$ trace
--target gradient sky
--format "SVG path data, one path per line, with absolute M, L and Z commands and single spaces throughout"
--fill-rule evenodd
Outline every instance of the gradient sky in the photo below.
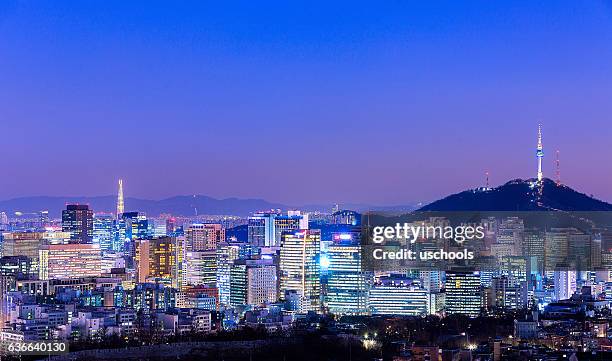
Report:
M 553 175 L 554 150 L 560 149 L 562 181 L 582 191 L 612 202 L 612 125 L 612 1 L 501 1 L 263 2 L 1 1 L 0 6 L 0 199 L 33 195 L 104 195 L 116 192 L 116 179 L 124 177 L 126 195 L 154 199 L 180 194 L 204 194 L 216 197 L 254 197 L 292 204 L 320 202 L 359 202 L 393 204 L 432 200 L 454 192 L 484 184 L 484 171 L 489 170 L 494 185 L 516 178 L 535 177 L 535 142 L 538 121 L 544 124 L 545 174 Z

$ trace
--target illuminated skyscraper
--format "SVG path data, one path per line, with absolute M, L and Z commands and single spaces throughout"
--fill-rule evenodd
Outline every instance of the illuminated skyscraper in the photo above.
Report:
M 257 213 L 248 219 L 248 242 L 253 245 L 261 247 L 271 246 L 274 242 L 275 233 L 274 228 L 274 220 L 278 213 Z
M 216 287 L 217 275 L 217 252 L 213 248 L 208 250 L 198 251 L 186 251 L 183 263 L 184 275 L 184 283 L 188 286 L 196 286 L 205 285 L 211 287 Z
M 543 274 L 545 261 L 545 236 L 543 231 L 536 229 L 526 229 L 524 233 L 522 248 L 523 248 L 523 254 L 529 261 L 529 273 L 534 274 Z
M 369 307 L 373 315 L 421 316 L 427 314 L 428 310 L 428 298 L 427 291 L 419 287 L 418 284 L 412 284 L 411 280 L 406 278 L 386 277 L 380 279 L 377 283 L 373 285 L 369 292 Z
M 362 270 L 361 253 L 361 249 L 358 232 L 344 232 L 332 234 L 333 242 L 327 249 L 328 269 L 328 273 L 327 290 L 325 299 L 327 308 L 331 313 L 340 315 L 344 314 L 359 315 L 368 313 L 368 306 L 367 302 L 368 290 L 368 274 Z
M 224 243 L 219 244 L 217 248 L 217 286 L 219 290 L 219 302 L 223 305 L 230 305 L 230 299 L 231 289 L 230 278 L 231 266 L 233 265 L 234 261 L 238 259 L 240 254 L 240 244 Z
M 491 301 L 491 306 L 506 309 L 517 309 L 523 307 L 521 293 L 521 289 L 517 283 L 513 278 L 504 275 L 502 276 L 493 277 L 491 284 L 491 290 L 492 294 Z
M 574 228 L 552 228 L 545 233 L 544 248 L 545 270 L 549 272 L 559 269 L 561 267 L 565 266 L 568 259 L 569 245 L 570 234 L 578 232 L 578 230 Z
M 503 245 L 507 246 L 513 256 L 522 255 L 522 243 L 524 235 L 524 225 L 523 220 L 518 217 L 504 217 L 498 227 L 496 237 L 496 245 Z
M 445 293 L 446 310 L 447 314 L 464 314 L 473 317 L 477 317 L 480 313 L 482 305 L 482 300 L 480 272 L 446 272 Z
M 150 238 L 148 223 L 146 216 L 137 212 L 124 212 L 119 220 L 117 220 L 116 233 L 113 246 L 113 251 L 122 252 L 126 257 L 128 268 L 134 268 L 133 259 L 135 255 L 135 240 Z
M 102 251 L 109 251 L 113 249 L 113 245 L 115 220 L 111 214 L 95 214 L 93 222 L 93 243 L 99 245 Z
M 290 232 L 300 230 L 308 230 L 308 214 L 303 214 L 299 211 L 289 211 L 286 215 L 282 215 L 275 217 L 274 222 L 274 231 L 275 235 L 272 244 L 265 246 L 276 247 L 281 245 L 282 238 L 283 232 Z
M 182 261 L 182 247 L 180 239 L 173 237 L 159 237 L 159 238 L 136 240 L 136 248 L 135 261 L 137 273 L 137 279 L 139 283 L 143 283 L 155 280 L 171 285 L 176 288 L 179 288 L 182 282 L 182 271 L 180 266 Z
M 230 296 L 230 303 L 233 307 L 244 305 L 257 305 L 276 301 L 277 297 L 277 269 L 270 259 L 257 259 L 255 260 L 236 260 L 231 267 L 230 276 L 230 285 L 231 289 Z
M 292 291 L 296 292 L 300 300 L 298 312 L 320 311 L 320 297 L 321 293 L 320 280 L 320 266 L 319 262 L 320 250 L 320 242 L 321 236 L 319 230 L 302 230 L 283 233 L 282 238 L 280 254 L 280 276 L 281 298 L 288 292 Z
M 223 242 L 225 239 L 225 229 L 219 224 L 190 224 L 185 233 L 187 251 L 196 251 L 215 250 L 217 243 Z
M 565 270 L 558 270 L 554 271 L 554 293 L 555 299 L 559 301 L 569 299 L 576 292 L 577 288 L 577 276 L 576 271 L 567 269 Z
M 123 187 L 123 183 L 122 179 L 119 179 L 118 184 L 118 194 L 116 215 L 118 219 L 122 213 L 123 215 L 124 211 L 124 202 Z
M 93 236 L 93 212 L 88 205 L 74 204 L 69 204 L 62 212 L 62 231 L 71 233 L 70 234 L 71 243 L 91 243 Z

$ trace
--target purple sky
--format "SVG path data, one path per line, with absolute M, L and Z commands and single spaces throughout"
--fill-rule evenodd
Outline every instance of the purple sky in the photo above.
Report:
M 393 204 L 432 200 L 454 192 L 484 184 L 484 172 L 489 169 L 494 186 L 516 177 L 535 177 L 535 144 L 538 121 L 544 125 L 545 173 L 553 177 L 554 150 L 560 149 L 562 181 L 582 191 L 612 202 L 610 151 L 612 132 L 612 6 L 600 1 L 472 2 L 441 1 L 364 3 L 346 2 L 296 3 L 249 2 L 227 5 L 182 2 L 170 8 L 168 3 L 105 1 L 78 2 L 10 1 L 0 3 L 0 199 L 31 195 L 104 195 L 116 192 L 116 178 L 124 177 L 127 196 L 154 198 L 196 193 L 219 197 L 255 197 L 292 204 L 320 202 L 359 202 Z

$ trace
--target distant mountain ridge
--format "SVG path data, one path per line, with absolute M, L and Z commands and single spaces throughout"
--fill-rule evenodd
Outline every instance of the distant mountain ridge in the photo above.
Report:
M 271 202 L 261 199 L 246 199 L 232 198 L 219 199 L 202 195 L 193 196 L 176 196 L 160 200 L 149 200 L 129 197 L 125 199 L 125 211 L 141 211 L 150 216 L 155 216 L 164 213 L 180 216 L 211 215 L 224 215 L 247 216 L 254 212 L 275 209 L 287 210 L 292 209 L 300 209 L 306 211 L 326 211 L 331 212 L 333 204 L 314 204 L 299 206 Z M 26 215 L 48 209 L 52 217 L 59 217 L 66 204 L 75 203 L 88 204 L 96 212 L 115 213 L 117 197 L 113 195 L 108 196 L 78 197 L 62 197 L 40 196 L 22 197 L 0 201 L 0 210 L 12 214 L 18 211 Z M 391 210 L 412 211 L 418 207 L 414 205 L 378 206 L 354 203 L 356 204 L 342 204 L 342 209 L 349 209 L 361 212 L 371 210 L 386 211 Z
M 479 188 L 465 191 L 451 195 L 431 203 L 419 209 L 421 211 L 550 211 L 556 210 L 565 211 L 612 211 L 612 204 L 594 198 L 564 185 L 558 185 L 552 180 L 545 178 L 540 185 L 536 184 L 536 179 L 518 179 L 510 181 L 496 188 Z
M 281 209 L 291 209 L 287 205 L 269 202 L 262 199 L 244 199 L 232 198 L 218 199 L 202 195 L 176 196 L 160 200 L 148 200 L 129 197 L 125 199 L 125 211 L 143 211 L 150 216 L 156 216 L 163 213 L 184 216 L 205 215 L 227 215 L 246 216 L 258 210 Z M 58 217 L 67 203 L 75 203 L 88 204 L 96 212 L 116 212 L 116 196 L 76 197 L 61 197 L 35 196 L 33 197 L 23 197 L 0 201 L 0 210 L 13 214 L 18 211 L 25 214 L 38 212 L 42 210 L 49 210 L 52 217 Z

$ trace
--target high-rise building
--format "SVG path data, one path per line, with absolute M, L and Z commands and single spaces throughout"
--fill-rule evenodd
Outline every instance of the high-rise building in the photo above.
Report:
M 522 304 L 521 289 L 518 283 L 512 277 L 504 276 L 493 277 L 491 284 L 491 291 L 492 295 L 491 300 L 491 306 L 506 309 L 515 309 L 522 308 Z
M 427 291 L 423 289 L 417 284 L 413 284 L 411 279 L 403 277 L 382 277 L 369 289 L 369 307 L 373 315 L 388 315 L 411 316 L 421 316 L 428 314 L 428 298 Z
M 279 214 L 271 212 L 267 212 L 265 213 L 257 213 L 248 218 L 248 242 L 253 245 L 260 247 L 270 247 L 274 242 L 275 235 L 274 224 L 274 219 Z
M 321 294 L 320 277 L 320 266 L 319 262 L 321 237 L 320 230 L 302 230 L 283 233 L 280 252 L 280 287 L 282 297 L 289 291 L 295 291 L 300 301 L 298 312 L 316 311 L 320 311 L 320 298 Z
M 124 212 L 124 203 L 123 184 L 123 180 L 119 178 L 118 185 L 118 196 L 117 200 L 116 215 L 118 219 Z
M 130 292 L 128 294 L 132 300 L 131 303 L 136 311 L 145 310 L 166 310 L 170 308 L 174 308 L 176 305 L 176 290 L 169 287 L 165 287 L 163 284 L 149 283 L 145 283 L 143 284 L 139 284 Z
M 219 302 L 224 306 L 230 305 L 230 301 L 231 287 L 230 280 L 231 266 L 233 265 L 234 261 L 238 259 L 240 255 L 241 244 L 223 242 L 223 243 L 218 244 L 217 251 L 217 286 L 219 290 Z
M 187 227 L 185 234 L 187 251 L 196 251 L 215 250 L 217 243 L 225 241 L 225 229 L 219 224 L 192 224 Z
M 326 297 L 325 295 L 326 306 L 331 313 L 341 315 L 345 314 L 356 315 L 361 315 L 368 314 L 368 301 L 367 303 L 369 281 L 371 275 L 363 271 L 361 259 L 361 247 L 359 241 L 359 232 L 344 232 L 332 234 L 333 243 L 327 248 L 328 272 Z
M 279 247 L 280 245 L 283 232 L 289 232 L 304 229 L 308 229 L 308 214 L 303 214 L 299 211 L 289 211 L 285 216 L 278 212 L 265 212 L 257 213 L 248 219 L 248 241 L 252 244 L 261 247 Z
M 113 250 L 117 252 L 122 252 L 126 257 L 128 268 L 134 268 L 133 259 L 135 256 L 135 241 L 137 240 L 150 238 L 148 223 L 147 217 L 143 214 L 139 214 L 139 212 L 123 212 L 121 217 L 117 222 Z
M 152 219 L 149 219 L 149 224 L 150 234 L 154 237 L 173 236 L 167 232 L 167 229 L 166 225 L 167 219 L 165 218 L 156 218 Z
M 446 272 L 445 291 L 446 314 L 464 314 L 470 317 L 477 317 L 480 313 L 482 306 L 482 298 L 480 272 L 462 272 L 455 271 L 451 272 Z
M 543 274 L 545 261 L 545 237 L 544 232 L 537 229 L 528 229 L 524 231 L 523 244 L 523 254 L 532 264 L 529 268 L 531 274 L 539 273 L 537 274 Z
M 93 222 L 93 243 L 99 245 L 102 251 L 109 251 L 113 250 L 113 242 L 115 234 L 115 220 L 113 216 L 109 214 L 95 214 Z
M 522 254 L 522 247 L 524 228 L 523 220 L 518 217 L 507 217 L 502 219 L 502 220 L 497 229 L 496 245 L 506 245 L 511 252 L 511 255 L 517 256 Z
M 69 204 L 62 212 L 62 231 L 71 233 L 70 234 L 71 243 L 91 243 L 93 236 L 93 212 L 88 205 L 74 204 Z
M 208 250 L 196 251 L 186 251 L 183 263 L 184 273 L 184 283 L 188 286 L 196 286 L 205 285 L 211 287 L 216 287 L 217 275 L 217 252 L 213 248 Z
M 136 244 L 135 261 L 137 273 L 137 279 L 140 284 L 154 280 L 171 285 L 178 289 L 182 282 L 182 272 L 181 268 L 182 256 L 182 250 L 181 239 L 174 237 L 160 237 L 158 238 L 137 240 Z
M 273 243 L 268 246 L 273 247 L 277 247 L 281 245 L 283 233 L 287 232 L 291 232 L 299 230 L 308 230 L 308 214 L 303 214 L 299 211 L 290 211 L 285 215 L 280 215 L 274 218 L 274 238 Z
M 230 274 L 230 304 L 235 307 L 243 305 L 258 305 L 277 301 L 277 269 L 270 259 L 254 259 L 252 260 L 236 260 L 231 267 Z
M 577 276 L 576 271 L 567 269 L 565 270 L 558 270 L 554 271 L 554 296 L 556 300 L 565 300 L 570 298 L 576 292 L 577 288 Z
M 569 242 L 570 234 L 578 232 L 575 228 L 553 228 L 545 232 L 545 270 L 551 272 L 565 266 L 568 258 Z
M 101 272 L 101 252 L 99 246 L 94 244 L 60 244 L 58 245 L 46 245 L 42 246 L 39 252 L 39 276 L 41 280 L 74 278 L 92 276 L 100 276 Z
M 4 229 L 3 228 L 2 226 L 5 225 L 7 225 L 9 222 L 7 214 L 4 212 L 0 212 L 0 230 Z

